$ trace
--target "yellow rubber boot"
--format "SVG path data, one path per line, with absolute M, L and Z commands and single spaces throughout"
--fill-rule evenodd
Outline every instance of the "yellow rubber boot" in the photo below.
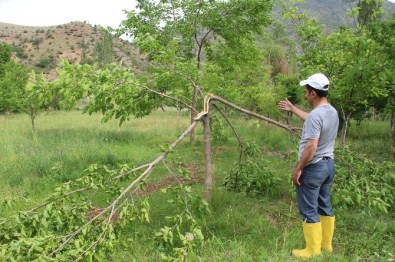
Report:
M 321 252 L 322 231 L 321 222 L 317 222 L 319 223 L 303 223 L 303 231 L 306 244 L 306 248 L 304 249 L 296 250 L 292 250 L 292 255 L 296 257 L 305 258 L 309 258 L 320 254 Z
M 335 217 L 325 216 L 321 216 L 320 214 L 320 218 L 322 229 L 322 244 L 321 246 L 324 251 L 329 252 L 333 252 L 332 241 L 334 232 L 335 222 Z

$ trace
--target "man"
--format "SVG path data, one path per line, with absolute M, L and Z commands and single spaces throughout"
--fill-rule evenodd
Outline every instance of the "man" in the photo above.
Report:
M 314 108 L 311 112 L 307 113 L 294 106 L 290 101 L 287 100 L 278 102 L 278 106 L 281 110 L 292 112 L 304 121 L 302 136 L 299 145 L 298 158 L 298 162 L 292 176 L 293 183 L 296 187 L 299 212 L 303 220 L 303 230 L 306 243 L 306 249 L 292 250 L 292 254 L 296 257 L 307 258 L 320 254 L 321 248 L 326 251 L 332 252 L 332 241 L 334 230 L 335 218 L 333 214 L 330 200 L 331 192 L 331 188 L 334 178 L 335 169 L 334 160 L 334 148 L 339 122 L 337 111 L 328 102 L 327 98 L 329 86 L 329 81 L 325 75 L 318 73 L 311 76 L 306 80 L 301 81 L 300 85 L 305 87 L 305 96 L 309 103 Z

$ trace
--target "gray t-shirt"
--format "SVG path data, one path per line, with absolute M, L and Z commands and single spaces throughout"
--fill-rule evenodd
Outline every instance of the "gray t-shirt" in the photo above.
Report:
M 324 157 L 334 158 L 334 149 L 335 141 L 337 134 L 339 122 L 338 114 L 335 108 L 329 104 L 325 104 L 317 107 L 310 112 L 307 118 L 304 123 L 301 140 L 299 145 L 298 158 L 300 160 L 308 139 L 318 139 L 318 144 L 317 149 L 314 154 L 313 159 L 308 163 L 315 163 Z

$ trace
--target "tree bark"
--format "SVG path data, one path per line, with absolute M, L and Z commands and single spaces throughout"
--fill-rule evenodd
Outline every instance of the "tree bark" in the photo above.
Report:
M 344 124 L 341 134 L 341 135 L 340 145 L 343 149 L 345 145 L 346 136 L 348 128 L 348 122 L 350 121 L 346 120 L 345 119 Z
M 205 40 L 208 36 L 211 31 L 210 29 L 203 37 L 199 42 L 197 34 L 195 34 L 195 42 L 197 45 L 197 50 L 196 54 L 197 64 L 196 63 L 197 70 L 199 73 L 201 66 L 201 62 L 202 58 L 201 57 L 203 48 L 203 44 Z M 198 87 L 194 84 L 193 94 L 192 99 L 192 104 L 191 106 L 193 110 L 191 110 L 191 123 L 193 122 L 195 117 L 196 117 L 197 113 L 196 114 L 197 103 Z M 190 133 L 190 144 L 194 144 L 195 142 L 195 130 L 193 129 Z
M 351 117 L 351 113 L 350 112 L 347 116 L 344 112 L 342 112 L 343 120 L 344 118 L 344 123 L 341 134 L 340 145 L 343 148 L 345 145 L 346 137 L 348 129 L 349 123 Z
M 33 114 L 30 114 L 31 123 L 33 131 L 35 131 L 35 117 L 36 117 L 35 113 L 31 113 Z
M 198 90 L 196 86 L 194 86 L 193 93 L 191 108 L 190 114 L 191 118 L 191 124 L 195 121 L 194 119 L 196 116 L 197 98 Z M 195 129 L 192 129 L 190 133 L 190 144 L 194 144 L 195 142 Z
M 205 191 L 204 195 L 206 200 L 210 200 L 211 196 L 213 180 L 212 158 L 210 132 L 210 123 L 209 125 L 210 120 L 209 113 L 208 113 L 203 117 L 204 129 L 204 147 L 205 153 L 204 151 L 205 165 Z

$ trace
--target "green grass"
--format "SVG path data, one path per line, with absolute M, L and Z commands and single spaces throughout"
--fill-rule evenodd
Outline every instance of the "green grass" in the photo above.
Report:
M 119 163 L 142 164 L 150 162 L 161 153 L 161 147 L 171 143 L 188 127 L 188 113 L 169 110 L 165 112 L 157 111 L 144 119 L 132 119 L 119 127 L 117 120 L 102 124 L 100 115 L 84 115 L 77 111 L 69 112 L 52 112 L 39 115 L 36 122 L 36 131 L 32 132 L 28 117 L 23 115 L 0 116 L 0 135 L 2 139 L 0 150 L 0 199 L 14 199 L 15 205 L 10 209 L 0 209 L 1 216 L 34 207 L 52 193 L 53 188 L 66 181 L 75 179 L 83 175 L 83 170 L 93 163 L 100 163 L 114 166 Z M 265 196 L 249 197 L 229 191 L 221 186 L 223 180 L 238 157 L 238 144 L 230 129 L 224 125 L 226 134 L 230 139 L 225 143 L 213 142 L 214 188 L 210 205 L 211 213 L 207 218 L 207 225 L 204 229 L 206 240 L 201 247 L 189 256 L 188 261 L 299 261 L 289 256 L 291 249 L 303 247 L 302 228 L 295 201 L 295 195 L 290 180 L 290 173 L 295 163 L 295 152 L 297 140 L 278 128 L 244 118 L 230 117 L 231 121 L 243 139 L 254 140 L 260 145 L 263 157 L 269 160 L 270 167 L 283 181 L 279 196 L 270 198 Z M 392 261 L 395 257 L 394 247 L 395 217 L 393 213 L 386 215 L 371 213 L 367 210 L 341 210 L 334 207 L 337 218 L 333 255 L 324 254 L 309 261 Z M 127 226 L 114 253 L 108 261 L 158 261 L 160 257 L 154 239 L 154 234 L 166 224 L 165 217 L 173 211 L 173 206 L 167 203 L 162 193 L 158 192 L 150 196 L 151 214 L 151 222 L 142 224 L 135 222 Z M 367 122 L 363 128 L 353 125 L 350 129 L 349 142 L 351 147 L 376 159 L 386 160 L 386 152 L 380 149 L 386 142 L 385 125 Z M 195 145 L 189 145 L 186 138 L 165 160 L 169 164 L 175 160 L 196 166 L 200 176 L 204 176 L 203 136 L 201 126 L 197 130 L 197 141 Z M 149 182 L 159 181 L 161 177 L 170 175 L 162 164 L 152 174 Z M 198 184 L 193 186 L 194 191 L 201 193 L 204 185 Z M 367 141 L 372 141 L 368 148 L 364 146 Z
M 391 120 L 387 119 L 383 121 L 379 120 L 363 121 L 359 124 L 354 121 L 351 122 L 351 126 L 349 132 L 346 142 L 350 147 L 354 151 L 363 153 L 368 155 L 372 159 L 378 161 L 393 161 L 392 151 L 392 147 L 391 128 L 390 121 Z
M 48 193 L 57 184 L 80 177 L 83 170 L 93 163 L 112 165 L 119 163 L 139 164 L 149 162 L 161 152 L 159 147 L 168 143 L 179 134 L 188 123 L 186 118 L 176 113 L 167 118 L 159 117 L 154 117 L 150 119 L 134 119 L 119 127 L 117 122 L 101 123 L 101 115 L 84 115 L 79 112 L 53 112 L 38 116 L 36 123 L 36 131 L 32 132 L 29 120 L 26 115 L 2 116 L 0 120 L 2 125 L 1 134 L 3 142 L 0 163 L 0 178 L 3 182 L 0 186 L 0 197 L 39 199 L 45 198 Z M 164 134 L 168 134 L 169 141 Z

